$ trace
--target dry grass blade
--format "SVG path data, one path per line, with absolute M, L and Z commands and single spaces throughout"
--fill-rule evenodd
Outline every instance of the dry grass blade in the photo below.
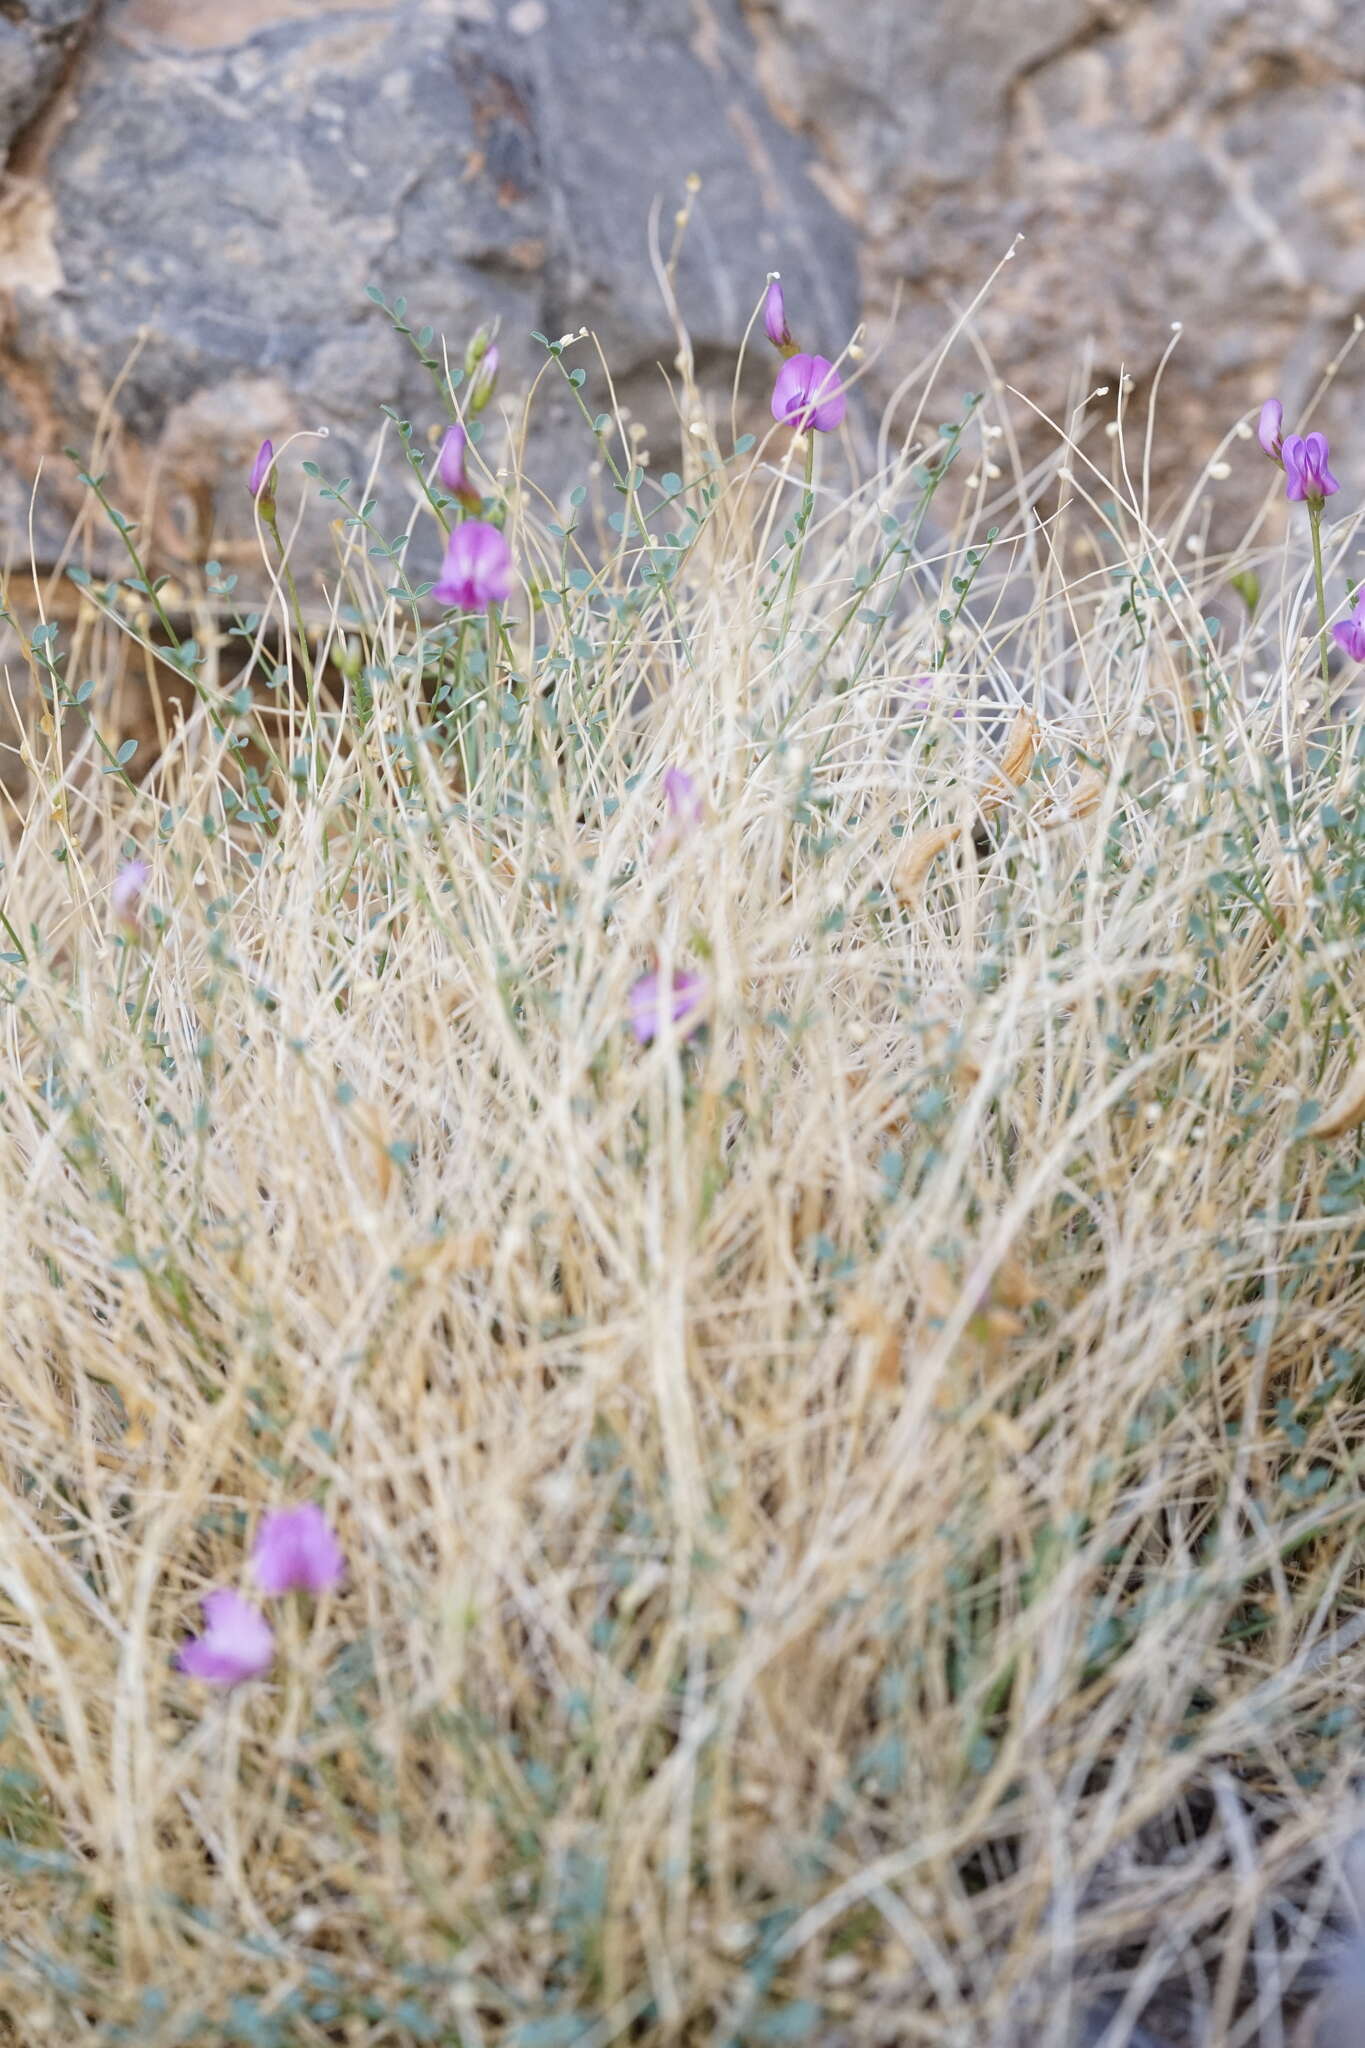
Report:
M 97 574 L 55 642 L 10 589 L 29 664 L 61 702 L 24 713 L 32 777 L 0 813 L 0 2048 L 739 2048 L 1028 2048 L 1087 2040 L 1284 2048 L 1309 1989 L 1359 1752 L 1365 1172 L 1353 1145 L 1298 1146 L 1297 1107 L 1354 1052 L 1344 1020 L 1365 1015 L 1365 830 L 1353 729 L 1302 729 L 1267 570 L 1255 617 L 1211 639 L 1229 563 L 1170 550 L 1116 475 L 1074 583 L 1058 550 L 1009 624 L 1037 542 L 1037 477 L 1012 511 L 954 506 L 939 572 L 922 576 L 922 522 L 948 505 L 958 440 L 999 448 L 1001 397 L 861 486 L 829 437 L 814 451 L 715 443 L 689 390 L 682 475 L 547 507 L 505 455 L 520 590 L 501 615 L 438 618 L 403 593 L 403 550 L 357 545 L 328 617 L 346 623 L 346 688 L 308 702 L 279 589 L 252 634 L 281 651 L 263 678 L 226 633 L 155 762 L 125 768 Z M 261 1599 L 252 1550 L 267 1514 L 320 1504 L 347 1554 L 339 1585 L 269 1600 L 275 1661 L 227 1695 L 176 1667 L 210 1588 Z M 992 844 L 916 915 L 932 862 L 975 829 Z M 1365 1114 L 1362 1064 L 1311 1133 L 1339 1136 Z M 991 767 L 1001 673 L 1031 690 Z M 439 553 L 439 526 L 421 496 L 410 573 Z M 1047 760 L 1099 762 L 1035 804 Z M 888 817 L 925 821 L 886 874 Z

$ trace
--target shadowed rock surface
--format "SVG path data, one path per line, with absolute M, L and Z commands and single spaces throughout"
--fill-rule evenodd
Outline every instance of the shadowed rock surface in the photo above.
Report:
M 965 306 L 1018 233 L 1026 237 L 976 320 L 1001 376 L 1058 417 L 1079 352 L 1091 343 L 1097 381 L 1114 381 L 1121 365 L 1137 377 L 1139 401 L 1178 320 L 1187 330 L 1161 385 L 1166 471 L 1188 479 L 1190 448 L 1203 458 L 1232 421 L 1277 390 L 1294 418 L 1350 329 L 1365 282 L 1365 0 L 1010 0 L 957 0 L 907 8 L 895 0 L 747 0 L 768 98 L 817 148 L 841 208 L 858 229 L 867 309 L 874 332 L 902 290 L 892 374 L 942 339 L 947 305 Z M 1334 431 L 1357 418 L 1365 357 L 1352 358 L 1316 422 Z M 1345 455 L 1344 486 L 1365 486 L 1365 456 Z M 1244 494 L 1256 499 L 1265 483 L 1258 472 Z
M 0 10 L 0 155 L 7 153 L 18 134 L 42 108 L 96 8 L 99 0 L 9 0 Z
M 112 0 L 11 0 L 0 12 L 0 150 L 11 151 L 0 211 L 0 281 L 5 301 L 0 509 L 23 524 L 34 463 L 69 441 L 87 447 L 103 398 L 143 339 L 119 395 L 126 491 L 156 483 L 164 551 L 188 560 L 247 531 L 237 476 L 261 434 L 327 423 L 337 435 L 324 466 L 353 470 L 373 430 L 376 396 L 426 423 L 432 407 L 420 369 L 363 297 L 373 281 L 457 344 L 484 317 L 502 317 L 510 382 L 539 363 L 525 335 L 592 324 L 658 456 L 672 432 L 661 378 L 676 349 L 650 260 L 646 217 L 657 199 L 664 245 L 689 172 L 703 181 L 678 280 L 704 382 L 721 395 L 766 268 L 782 268 L 802 336 L 837 350 L 864 306 L 876 334 L 900 294 L 898 327 L 864 390 L 874 410 L 1021 233 L 1025 238 L 976 320 L 999 371 L 1057 417 L 1080 350 L 1090 348 L 1096 382 L 1134 373 L 1139 404 L 1178 319 L 1187 331 L 1164 378 L 1157 475 L 1181 473 L 1266 392 L 1278 389 L 1293 420 L 1350 327 L 1365 280 L 1365 0 L 1014 0 L 926 0 L 648 0 Z M 542 414 L 551 477 L 577 477 L 591 450 L 559 393 Z M 1316 418 L 1332 432 L 1354 417 L 1365 362 L 1351 357 Z M 77 493 L 52 503 L 52 467 L 40 552 L 55 552 Z M 1264 473 L 1237 463 L 1222 495 L 1248 505 L 1264 490 Z
M 113 473 L 127 500 L 155 482 L 162 555 L 192 561 L 248 529 L 244 468 L 261 436 L 325 424 L 336 438 L 318 457 L 329 474 L 357 473 L 385 400 L 424 427 L 438 417 L 433 391 L 412 353 L 364 297 L 367 284 L 407 297 L 413 325 L 431 324 L 457 351 L 480 321 L 501 319 L 507 380 L 515 388 L 544 358 L 525 337 L 592 322 L 603 336 L 622 395 L 651 434 L 669 432 L 668 401 L 656 365 L 677 351 L 651 267 L 647 214 L 658 197 L 665 249 L 689 172 L 700 175 L 703 192 L 678 275 L 700 366 L 729 375 L 767 267 L 786 267 L 796 296 L 840 340 L 856 318 L 854 237 L 806 173 L 807 148 L 771 115 L 758 92 L 753 50 L 733 6 L 697 15 L 688 4 L 576 0 L 571 8 L 456 0 L 110 0 L 75 72 L 12 171 L 5 380 L 0 426 L 10 467 L 5 510 L 26 517 L 26 484 L 38 457 L 69 441 L 87 447 L 104 397 L 130 361 L 116 404 L 125 432 Z M 558 391 L 545 414 L 551 472 L 577 477 L 593 452 L 591 438 Z M 54 551 L 66 522 L 51 505 L 43 551 Z

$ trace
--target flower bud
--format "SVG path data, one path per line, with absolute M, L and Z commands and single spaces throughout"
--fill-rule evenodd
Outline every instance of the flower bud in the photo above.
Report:
M 499 351 L 495 343 L 489 343 L 473 371 L 467 397 L 467 406 L 470 413 L 477 416 L 486 406 L 495 392 L 500 360 Z
M 789 356 L 795 353 L 795 343 L 787 321 L 784 296 L 779 276 L 774 274 L 770 277 L 763 305 L 763 323 L 765 333 L 771 344 L 782 353 Z
M 272 442 L 267 438 L 261 444 L 253 463 L 248 482 L 249 493 L 253 499 L 260 500 L 264 488 L 268 497 L 273 497 L 273 480 L 274 452 Z
M 1258 427 L 1258 440 L 1265 454 L 1273 460 L 1280 460 L 1283 441 L 1283 407 L 1280 401 L 1272 398 L 1267 400 L 1261 410 Z

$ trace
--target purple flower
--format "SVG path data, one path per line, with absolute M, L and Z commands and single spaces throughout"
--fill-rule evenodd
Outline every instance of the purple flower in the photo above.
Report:
M 224 1588 L 206 1595 L 202 1602 L 205 1621 L 204 1634 L 183 1644 L 177 1663 L 183 1673 L 213 1684 L 229 1686 L 263 1675 L 273 1662 L 275 1646 L 273 1631 L 264 1616 L 234 1591 Z
M 1283 438 L 1283 407 L 1280 401 L 1272 398 L 1266 401 L 1261 410 L 1258 427 L 1258 440 L 1265 454 L 1272 459 L 1280 461 Z
M 769 281 L 763 304 L 763 324 L 766 335 L 773 346 L 784 353 L 790 353 L 794 348 L 794 341 L 787 320 L 783 290 L 779 278 L 774 274 Z
M 267 438 L 261 444 L 251 469 L 248 486 L 252 499 L 258 499 L 272 471 L 274 460 L 274 452 L 272 442 Z
M 501 531 L 485 520 L 471 519 L 456 526 L 449 538 L 441 571 L 432 593 L 440 604 L 467 613 L 487 609 L 492 603 L 505 601 L 511 589 L 512 563 L 509 545 Z
M 701 824 L 704 809 L 702 795 L 693 777 L 681 768 L 671 767 L 664 771 L 662 781 L 668 816 L 654 843 L 655 857 L 662 857 L 676 848 Z
M 278 1510 L 267 1515 L 262 1522 L 252 1551 L 256 1582 L 265 1594 L 278 1595 L 296 1589 L 318 1594 L 338 1584 L 345 1571 L 345 1558 L 336 1537 L 318 1504 L 308 1502 L 294 1509 Z
M 1334 623 L 1331 629 L 1333 638 L 1349 657 L 1356 662 L 1365 662 L 1365 595 L 1361 595 L 1348 619 Z
M 119 870 L 111 887 L 110 900 L 115 921 L 127 932 L 132 933 L 138 928 L 140 903 L 150 878 L 150 866 L 144 859 L 136 858 L 125 863 Z
M 695 781 L 683 768 L 671 767 L 665 771 L 662 779 L 665 798 L 671 818 L 684 827 L 690 828 L 700 824 L 703 812 L 703 799 Z
M 436 476 L 445 491 L 456 497 L 462 496 L 469 486 L 465 466 L 466 432 L 462 425 L 455 423 L 448 427 L 442 440 L 436 463 Z
M 493 395 L 499 371 L 500 357 L 497 345 L 491 342 L 483 353 L 474 370 L 467 398 L 468 411 L 476 415 L 483 410 Z
M 667 988 L 659 971 L 653 970 L 640 977 L 632 986 L 629 997 L 630 1025 L 640 1044 L 648 1044 L 670 1022 L 679 1024 L 697 1009 L 707 991 L 707 978 L 699 972 L 675 970 Z M 694 1015 L 682 1036 L 686 1036 L 699 1027 L 703 1017 Z
M 1281 453 L 1286 475 L 1287 498 L 1294 502 L 1320 502 L 1341 488 L 1328 467 L 1329 453 L 1327 438 L 1321 433 L 1313 433 L 1305 437 L 1294 435 L 1284 439 Z
M 778 373 L 773 391 L 771 408 L 774 419 L 799 431 L 831 432 L 843 421 L 847 398 L 837 382 L 837 374 L 830 360 L 818 355 L 797 354 L 788 358 Z

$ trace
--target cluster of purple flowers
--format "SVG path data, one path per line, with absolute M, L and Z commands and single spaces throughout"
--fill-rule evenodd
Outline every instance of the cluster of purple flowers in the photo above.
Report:
M 321 1509 L 312 1503 L 270 1513 L 262 1521 L 253 1550 L 253 1568 L 257 1586 L 266 1596 L 280 1596 L 296 1589 L 317 1595 L 338 1585 L 346 1570 L 343 1552 Z M 231 1588 L 220 1588 L 203 1597 L 204 1631 L 184 1644 L 177 1659 L 181 1672 L 209 1683 L 228 1687 L 265 1675 L 275 1658 L 275 1634 L 264 1614 Z
M 1258 428 L 1258 439 L 1263 450 L 1271 459 L 1281 463 L 1286 474 L 1286 495 L 1290 501 L 1320 504 L 1341 487 L 1329 468 L 1329 449 L 1326 437 L 1318 431 L 1305 436 L 1283 434 L 1283 407 L 1280 401 L 1270 398 L 1262 407 Z
M 465 613 L 479 612 L 507 600 L 512 586 L 513 566 L 509 545 L 501 529 L 479 515 L 461 519 L 450 532 L 441 569 L 432 594 L 445 607 Z M 469 514 L 481 514 L 483 500 L 468 479 L 465 456 L 469 433 L 460 421 L 447 428 L 438 452 L 434 473 L 441 488 Z M 499 368 L 499 351 L 489 331 L 484 329 L 474 336 L 466 353 L 467 413 L 476 417 L 493 397 Z M 275 462 L 273 443 L 268 439 L 262 442 L 250 472 L 247 488 L 269 522 L 274 518 Z

